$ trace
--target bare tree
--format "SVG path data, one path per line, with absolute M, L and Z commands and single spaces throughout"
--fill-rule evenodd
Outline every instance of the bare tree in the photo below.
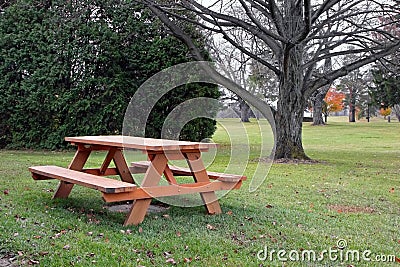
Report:
M 386 56 L 398 50 L 400 46 L 400 40 L 386 29 L 397 22 L 395 18 L 400 9 L 392 1 L 369 0 L 241 0 L 234 1 L 215 0 L 208 4 L 202 4 L 194 0 L 185 0 L 156 2 L 158 0 L 138 0 L 148 6 L 167 26 L 178 38 L 185 42 L 194 57 L 198 60 L 202 58 L 196 46 L 182 29 L 178 27 L 177 21 L 183 20 L 204 29 L 218 34 L 232 45 L 239 51 L 268 68 L 276 75 L 279 82 L 279 99 L 275 115 L 276 133 L 275 139 L 276 145 L 275 158 L 289 158 L 308 159 L 302 144 L 302 127 L 303 111 L 309 98 L 315 91 L 352 71 Z M 257 49 L 252 51 L 238 43 L 234 34 L 236 29 L 240 29 L 250 34 L 259 45 Z M 333 69 L 322 72 L 317 70 L 322 67 L 324 60 L 332 58 Z M 346 64 L 340 64 L 340 58 L 349 54 L 356 55 L 355 60 Z M 240 9 L 245 16 L 236 16 L 231 12 L 231 8 Z M 196 18 L 182 15 L 182 9 L 197 14 Z M 258 106 L 262 107 L 258 100 L 243 92 L 249 99 L 253 99 Z M 271 54 L 274 60 L 266 60 L 266 54 Z M 387 18 L 383 25 L 379 20 L 382 16 Z M 381 35 L 379 42 L 372 36 Z
M 323 115 L 323 111 L 324 99 L 331 85 L 332 84 L 328 84 L 323 86 L 314 92 L 310 98 L 312 104 L 313 112 L 313 121 L 312 125 L 316 126 L 319 125 L 325 125 L 326 121 L 324 122 L 322 115 Z M 324 67 L 321 71 L 326 72 L 332 69 L 331 59 L 329 58 L 325 60 Z M 327 116 L 324 117 L 327 118 Z
M 394 113 L 400 123 L 400 105 L 398 104 L 397 104 L 393 106 L 392 111 Z
M 219 69 L 223 74 L 249 92 L 254 93 L 254 88 L 248 83 L 249 75 L 249 64 L 250 58 L 244 54 L 238 51 L 228 42 L 222 39 L 214 38 L 211 36 L 208 41 L 208 47 L 212 57 L 218 64 Z M 250 112 L 250 106 L 238 95 L 232 92 L 226 92 L 222 100 L 236 101 L 240 109 L 240 118 L 242 122 L 249 122 Z M 251 45 L 251 38 L 248 38 L 247 33 L 239 29 L 235 34 L 237 42 L 243 46 L 247 44 Z

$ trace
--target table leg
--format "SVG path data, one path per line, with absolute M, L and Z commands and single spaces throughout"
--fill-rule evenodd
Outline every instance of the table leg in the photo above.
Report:
M 113 156 L 114 163 L 117 169 L 122 181 L 130 183 L 134 183 L 134 181 L 128 167 L 125 159 L 121 150 L 119 149 L 117 150 L 116 150 Z
M 79 146 L 78 145 L 78 149 L 73 159 L 68 167 L 70 169 L 74 170 L 81 171 L 87 160 L 92 150 Z M 54 195 L 53 194 L 53 199 L 56 198 L 67 198 L 69 195 L 72 189 L 74 184 L 65 182 L 64 181 L 60 181 L 59 185 Z
M 161 179 L 161 177 L 167 165 L 167 157 L 163 154 L 157 154 L 151 157 L 152 164 L 148 168 L 141 186 L 144 187 L 149 187 L 158 185 Z M 125 226 L 133 224 L 134 225 L 138 225 L 143 221 L 147 211 L 152 199 L 151 198 L 145 199 L 136 200 L 133 204 L 131 209 L 126 219 L 124 224 Z
M 101 175 L 103 175 L 105 174 L 107 169 L 108 169 L 109 165 L 113 159 L 117 150 L 117 148 L 110 148 L 101 166 L 99 171 Z
M 186 153 L 187 161 L 190 169 L 191 169 L 194 178 L 196 182 L 210 182 L 210 181 L 203 163 L 201 159 L 201 155 L 199 151 L 194 153 Z M 200 193 L 202 199 L 209 214 L 218 214 L 222 213 L 222 211 L 215 192 L 206 192 L 204 193 Z

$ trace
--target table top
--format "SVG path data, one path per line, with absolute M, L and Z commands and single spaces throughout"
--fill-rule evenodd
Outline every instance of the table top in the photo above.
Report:
M 141 150 L 146 151 L 174 151 L 191 150 L 195 150 L 206 151 L 211 148 L 215 148 L 217 145 L 214 143 L 206 143 L 196 142 L 182 141 L 163 139 L 159 139 L 138 137 L 115 135 L 111 135 L 107 136 L 90 136 L 70 137 L 66 137 L 64 140 L 73 144 L 98 145 L 111 146 L 121 148 L 128 148 Z

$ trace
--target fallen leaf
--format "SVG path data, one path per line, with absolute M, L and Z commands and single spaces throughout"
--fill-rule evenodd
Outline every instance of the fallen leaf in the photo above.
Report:
M 215 230 L 216 228 L 216 227 L 210 224 L 206 224 L 208 225 L 206 226 L 208 230 Z
M 141 227 L 139 227 L 138 230 L 139 233 L 142 233 L 143 232 L 143 228 Z
M 8 195 L 9 194 L 9 190 L 7 189 L 3 191 L 4 195 Z
M 273 237 L 273 236 L 269 234 L 268 237 L 269 235 L 270 240 L 274 243 L 278 242 L 277 241 L 277 239 Z
M 165 251 L 164 253 L 163 251 L 163 255 L 166 257 L 169 257 L 173 254 L 170 252 Z
M 172 258 L 168 258 L 166 261 L 166 263 L 170 263 L 174 265 L 176 264 L 176 261 Z
M 268 204 L 264 207 L 269 208 L 273 208 L 273 206 L 269 204 Z
M 176 235 L 179 237 L 181 237 L 181 233 L 179 232 L 180 231 L 176 232 Z
M 395 261 L 400 263 L 400 258 L 396 257 L 395 256 Z
M 38 255 L 44 256 L 49 254 L 49 252 L 47 251 L 42 251 L 38 253 L 40 254 Z
M 68 244 L 64 246 L 63 249 L 68 250 L 70 249 L 70 244 L 69 246 Z
M 192 258 L 184 258 L 184 262 L 186 263 L 190 263 L 192 260 Z
M 39 264 L 39 261 L 31 259 L 29 261 L 29 265 L 34 265 Z
M 154 258 L 154 253 L 151 251 L 149 249 L 146 253 L 147 257 L 152 258 Z
M 234 213 L 231 211 L 226 212 L 227 215 L 232 215 Z

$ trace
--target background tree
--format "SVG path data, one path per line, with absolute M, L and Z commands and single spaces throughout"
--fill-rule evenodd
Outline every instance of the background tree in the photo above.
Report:
M 384 108 L 382 107 L 379 112 L 381 116 L 385 117 L 384 118 L 385 120 L 388 115 L 389 117 L 392 112 L 392 109 L 390 107 Z
M 396 116 L 399 122 L 400 122 L 400 105 L 398 104 L 397 104 L 393 106 L 392 111 Z
M 248 82 L 249 70 L 249 59 L 244 55 L 235 50 L 230 44 L 223 40 L 218 40 L 211 37 L 210 38 L 207 46 L 215 62 L 219 63 L 218 66 L 220 70 L 224 75 L 238 84 L 240 84 L 245 90 L 249 90 L 254 91 L 250 87 Z M 250 106 L 242 99 L 236 94 L 224 88 L 224 93 L 221 100 L 223 101 L 227 101 L 231 104 L 236 101 L 240 111 L 240 118 L 242 122 L 249 122 L 250 115 L 251 111 Z M 238 42 L 244 44 L 247 40 L 246 36 L 242 36 L 241 33 L 237 33 Z
M 6 7 L 0 17 L 0 111 L 1 147 L 58 148 L 65 146 L 64 136 L 111 134 L 120 134 L 125 110 L 136 89 L 149 77 L 167 67 L 190 60 L 187 47 L 169 33 L 167 28 L 148 10 L 141 5 L 120 0 L 92 1 L 41 1 L 19 0 Z M 162 123 L 167 115 L 174 107 L 187 99 L 200 96 L 219 98 L 218 87 L 202 84 L 194 84 L 177 88 L 162 98 L 151 115 L 146 134 L 152 137 L 160 137 Z M 211 136 L 215 129 L 215 122 L 208 119 L 196 119 L 187 124 L 181 133 L 181 138 L 199 140 Z M 188 27 L 187 30 L 201 49 L 202 57 L 209 58 L 204 48 L 204 38 L 194 27 Z
M 353 71 L 346 76 L 342 78 L 337 86 L 338 90 L 346 94 L 345 103 L 349 110 L 349 122 L 356 122 L 357 115 L 358 111 L 360 116 L 364 115 L 364 111 L 368 109 L 369 98 L 368 93 L 368 89 L 371 83 L 372 78 L 369 71 L 365 71 L 358 69 Z M 346 60 L 351 60 L 347 55 Z
M 400 52 L 397 51 L 389 56 L 377 62 L 372 70 L 373 81 L 374 85 L 369 87 L 371 97 L 374 104 L 383 108 L 392 107 L 392 110 L 400 122 L 400 86 L 399 88 L 400 80 Z M 386 31 L 390 32 L 394 36 L 400 37 L 400 15 L 396 14 L 390 16 L 384 16 L 380 17 L 380 23 L 385 26 Z M 377 34 L 373 36 L 377 41 L 383 40 L 381 34 Z M 394 1 L 398 8 L 400 5 L 400 1 Z M 392 20 L 398 21 L 395 24 L 387 23 Z
M 389 3 L 382 3 L 378 1 L 356 0 L 325 0 L 317 2 L 290 0 L 275 1 L 241 0 L 237 2 L 226 2 L 218 0 L 208 4 L 190 0 L 184 0 L 176 2 L 159 2 L 152 0 L 141 0 L 160 18 L 179 39 L 186 43 L 194 57 L 199 60 L 203 59 L 191 39 L 176 23 L 177 19 L 186 21 L 218 34 L 240 51 L 271 70 L 276 76 L 279 83 L 279 99 L 275 115 L 276 133 L 276 149 L 275 158 L 290 158 L 307 159 L 302 144 L 302 127 L 303 111 L 311 95 L 322 86 L 330 84 L 336 79 L 345 76 L 352 71 L 375 61 L 396 51 L 400 46 L 400 42 L 397 37 L 392 35 L 380 24 L 376 23 L 381 16 L 394 17 L 400 10 Z M 235 41 L 234 29 L 241 29 L 247 32 L 260 44 L 255 52 Z M 338 58 L 348 54 L 354 54 L 356 59 L 350 62 L 335 64 L 331 71 L 321 72 L 316 71 L 324 60 L 331 58 L 333 62 L 339 62 Z M 240 90 L 242 96 L 261 109 L 267 105 L 244 90 Z M 198 15 L 198 19 L 188 19 L 179 15 L 181 9 L 188 10 Z M 379 42 L 371 39 L 371 35 L 378 32 L 385 38 Z M 389 19 L 385 26 L 389 26 L 397 22 Z M 241 10 L 239 17 L 233 10 Z M 273 62 L 264 55 L 272 55 Z M 229 89 L 240 91 L 237 86 Z M 326 43 L 327 38 L 332 38 L 330 43 Z
M 345 94 L 341 92 L 336 91 L 334 88 L 330 88 L 327 93 L 324 99 L 323 112 L 323 113 L 325 117 L 325 122 L 327 122 L 327 118 L 331 112 L 336 112 L 341 111 L 344 107 L 344 105 L 343 101 L 345 98 Z
M 329 84 L 328 84 L 323 86 L 314 92 L 310 98 L 312 106 L 313 116 L 313 121 L 312 125 L 316 126 L 319 125 L 324 125 L 327 121 L 327 114 L 329 114 L 326 103 L 326 97 L 328 92 L 331 85 Z M 327 71 L 332 69 L 332 63 L 330 58 L 329 58 L 325 60 L 323 71 Z M 325 117 L 325 123 L 322 117 L 323 113 Z
M 393 105 L 400 104 L 400 75 L 396 73 L 376 71 L 372 73 L 374 78 L 373 77 L 374 86 L 370 86 L 370 93 L 372 97 L 376 104 L 381 105 L 385 108 Z

